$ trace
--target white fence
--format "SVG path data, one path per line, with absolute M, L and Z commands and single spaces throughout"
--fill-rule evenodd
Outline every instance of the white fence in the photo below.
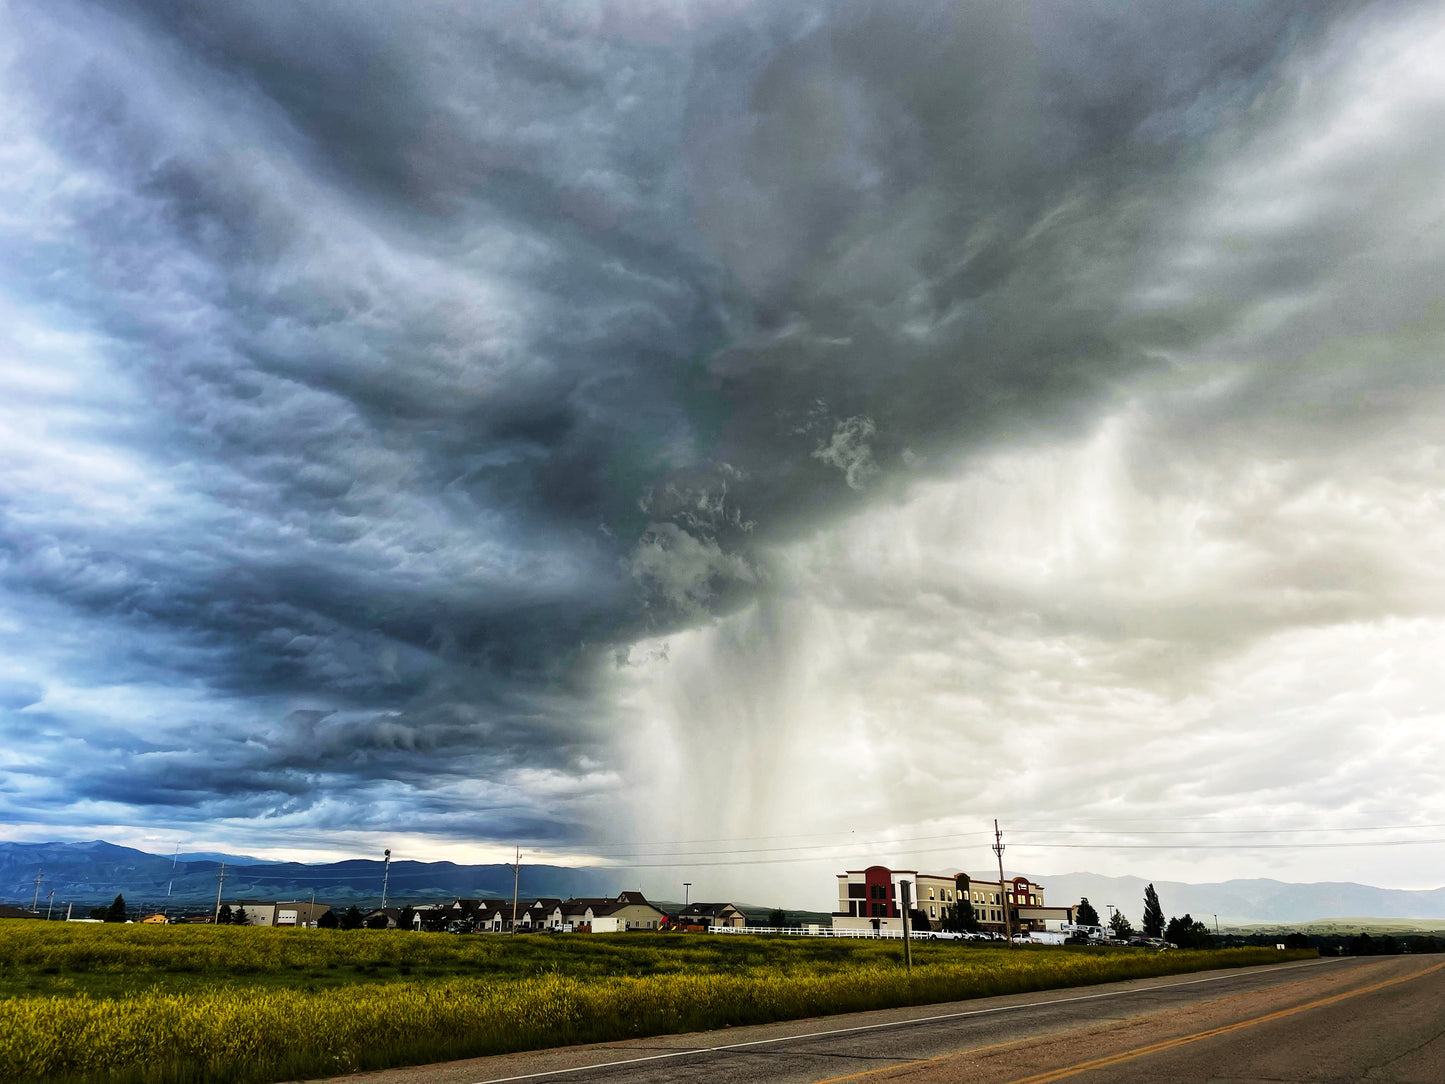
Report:
M 902 939 L 902 930 L 842 929 L 817 925 L 798 927 L 740 927 L 708 926 L 707 932 L 713 934 L 746 935 L 775 935 L 809 937 L 825 937 L 855 939 Z M 933 938 L 933 933 L 922 931 L 910 930 L 910 939 L 925 940 Z M 955 935 L 938 935 L 951 938 Z

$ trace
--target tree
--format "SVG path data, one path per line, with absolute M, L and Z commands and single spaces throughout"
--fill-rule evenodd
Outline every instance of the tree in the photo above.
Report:
M 1213 939 L 1207 927 L 1201 922 L 1193 919 L 1188 913 L 1181 917 L 1170 918 L 1164 937 L 1171 943 L 1181 948 L 1199 949 L 1212 947 Z
M 215 925 L 229 925 L 233 922 L 231 906 L 227 903 L 222 903 L 218 911 L 215 920 Z
M 940 921 L 940 930 L 957 933 L 977 933 L 979 925 L 977 915 L 971 902 L 965 898 L 956 903 L 947 905 L 943 910 Z
M 1122 940 L 1128 938 L 1134 931 L 1129 919 L 1122 911 L 1116 911 L 1109 923 L 1114 939 Z
M 118 894 L 105 912 L 103 921 L 109 923 L 123 923 L 127 921 L 127 910 L 123 895 Z
M 363 925 L 364 917 L 358 907 L 353 904 L 346 909 L 338 920 L 340 929 L 347 930 L 359 929 Z
M 1075 912 L 1075 923 L 1081 925 L 1098 926 L 1102 924 L 1096 910 L 1089 902 L 1087 897 L 1083 897 Z
M 328 910 L 321 914 L 317 920 L 317 927 L 323 929 L 336 929 L 338 926 L 338 918 L 334 911 Z
M 1144 910 L 1142 922 L 1142 927 L 1146 936 L 1153 938 L 1160 938 L 1163 934 L 1165 923 L 1165 919 L 1157 893 L 1151 882 L 1146 889 L 1144 897 Z
M 931 922 L 925 913 L 921 908 L 915 908 L 910 910 L 909 915 L 909 925 L 910 931 L 925 932 L 931 931 L 933 927 Z
M 784 910 L 775 908 L 768 913 L 767 926 L 774 928 L 784 928 L 787 924 L 787 916 Z
M 250 925 L 250 921 L 249 916 L 244 906 L 238 904 L 232 911 L 231 916 L 231 924 L 238 926 L 246 926 Z
M 397 920 L 397 928 L 403 928 L 409 930 L 416 930 L 416 913 L 414 909 L 411 905 L 406 905 L 400 910 Z
M 389 924 L 389 917 L 384 913 L 379 913 L 368 916 L 365 920 L 365 924 L 366 928 L 374 930 L 383 930 L 388 928 Z

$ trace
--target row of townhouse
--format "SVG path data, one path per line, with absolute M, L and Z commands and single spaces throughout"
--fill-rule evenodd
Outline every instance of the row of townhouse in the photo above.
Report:
M 972 905 L 982 931 L 1000 933 L 1010 928 L 1014 933 L 1051 929 L 1073 921 L 1074 907 L 1046 907 L 1043 886 L 1021 876 L 1000 881 L 975 878 L 966 873 L 942 874 L 922 874 L 915 870 L 894 870 L 881 864 L 838 874 L 838 908 L 833 914 L 834 929 L 902 930 L 902 882 L 909 882 L 913 911 L 927 920 L 930 928 L 938 929 L 948 908 L 966 901 Z
M 617 897 L 559 898 L 543 898 L 519 901 L 516 906 L 515 927 L 519 933 L 565 928 L 594 932 L 624 932 L 634 930 L 658 930 L 667 922 L 668 916 L 649 902 L 640 891 L 623 891 Z M 442 926 L 449 929 L 479 932 L 501 932 L 513 929 L 513 901 L 505 899 L 459 898 L 448 904 L 423 905 L 409 908 L 415 928 Z M 404 908 L 390 907 L 371 911 L 367 917 L 384 916 L 389 927 L 396 927 L 403 917 Z

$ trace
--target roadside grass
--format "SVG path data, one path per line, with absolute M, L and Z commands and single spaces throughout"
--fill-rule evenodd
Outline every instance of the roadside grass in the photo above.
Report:
M 0 1080 L 9 1084 L 256 1084 L 544 1047 L 767 1022 L 815 1015 L 935 1002 L 1308 957 L 1314 953 L 1255 949 L 1168 953 L 925 943 L 915 946 L 913 972 L 901 968 L 901 944 L 886 942 L 658 935 L 486 936 L 469 938 L 408 933 L 73 926 L 34 930 L 43 923 L 0 922 L 0 967 L 9 996 L 0 1001 Z M 26 986 L 36 974 L 49 989 L 33 994 Z

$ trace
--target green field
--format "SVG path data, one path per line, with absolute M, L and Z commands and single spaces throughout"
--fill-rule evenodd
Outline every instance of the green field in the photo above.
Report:
M 1398 919 L 1362 917 L 1322 919 L 1299 923 L 1261 923 L 1226 927 L 1225 932 L 1247 935 L 1296 932 L 1324 936 L 1352 936 L 1365 932 L 1373 937 L 1388 935 L 1402 936 L 1439 934 L 1445 931 L 1445 919 Z
M 692 1030 L 1250 964 L 1311 955 L 1263 949 L 1187 952 L 988 946 L 949 942 L 916 944 L 911 974 L 902 969 L 902 945 L 890 942 L 646 934 L 592 935 L 454 936 L 393 931 L 341 931 L 66 924 L 0 920 L 0 1082 L 265 1082 L 556 1045 Z

